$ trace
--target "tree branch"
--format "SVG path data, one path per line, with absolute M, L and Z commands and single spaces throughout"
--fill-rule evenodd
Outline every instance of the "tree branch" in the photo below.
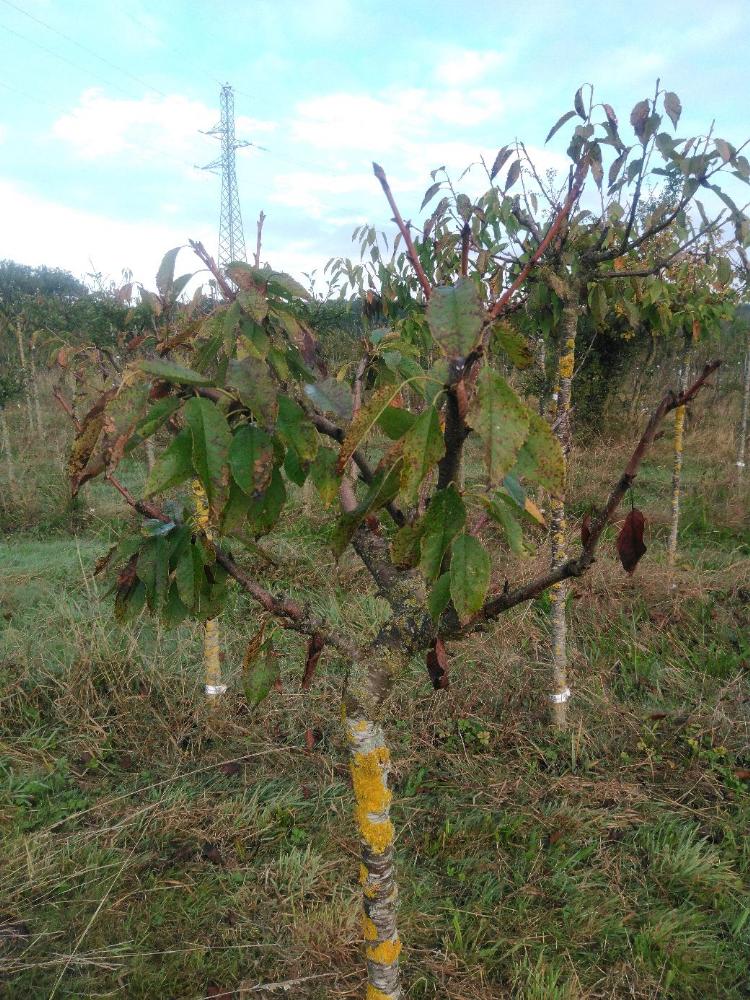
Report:
M 226 299 L 231 302 L 236 299 L 236 293 L 227 280 L 222 274 L 216 263 L 200 241 L 189 240 L 189 244 L 196 254 L 213 276 Z
M 425 273 L 415 247 L 408 227 L 404 221 L 397 206 L 384 171 L 380 165 L 373 161 L 373 170 L 376 177 L 379 181 L 390 206 L 395 221 L 402 235 L 411 262 L 424 293 L 426 299 L 430 298 L 432 290 L 430 282 Z
M 266 216 L 263 210 L 261 210 L 257 222 L 257 234 L 256 249 L 254 255 L 254 264 L 256 268 L 260 268 L 260 259 L 263 227 Z
M 717 360 L 706 364 L 700 376 L 690 387 L 679 393 L 669 390 L 655 409 L 622 474 L 613 488 L 603 510 L 591 526 L 588 540 L 577 557 L 568 560 L 559 566 L 514 590 L 508 590 L 490 599 L 470 622 L 462 627 L 449 626 L 450 631 L 442 633 L 446 638 L 462 638 L 507 610 L 538 596 L 554 584 L 566 579 L 583 575 L 593 562 L 599 541 L 605 528 L 638 474 L 642 461 L 652 444 L 659 426 L 667 413 L 692 401 L 721 362 Z

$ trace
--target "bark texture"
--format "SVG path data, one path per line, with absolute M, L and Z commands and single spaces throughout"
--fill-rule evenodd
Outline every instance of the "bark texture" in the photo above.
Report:
M 2 445 L 5 455 L 9 489 L 15 488 L 16 479 L 9 430 L 4 409 L 0 408 L 0 433 L 2 437 Z
M 567 724 L 567 703 L 569 698 L 566 606 L 569 584 L 566 579 L 553 585 L 550 594 L 552 610 L 551 623 L 551 653 L 553 677 L 553 690 L 550 696 L 552 721 L 557 728 L 564 728 Z M 562 448 L 567 473 L 567 465 L 571 441 L 570 429 L 571 389 L 574 369 L 578 314 L 577 296 L 571 296 L 564 306 L 562 321 L 563 340 L 558 361 L 557 385 L 554 427 Z M 562 495 L 551 499 L 551 567 L 554 571 L 567 560 L 566 538 L 565 490 Z
M 391 792 L 388 786 L 390 755 L 381 725 L 361 717 L 344 717 L 350 752 L 350 767 L 354 791 L 356 816 L 361 846 L 360 883 L 362 887 L 363 927 L 368 973 L 367 1000 L 399 1000 L 404 996 L 400 984 L 399 957 L 402 948 L 397 927 L 397 908 L 398 894 L 394 866 L 394 828 L 390 818 Z
M 742 409 L 739 430 L 738 456 L 736 464 L 741 478 L 744 474 L 746 464 L 748 425 L 750 417 L 750 332 L 749 330 L 745 358 L 744 382 L 743 391 Z
M 673 451 L 673 463 L 671 509 L 670 532 L 668 544 L 668 565 L 673 568 L 676 563 L 680 512 L 681 481 L 683 461 L 685 416 L 686 412 L 685 406 L 678 406 L 675 411 L 675 417 Z M 680 391 L 684 391 L 687 383 L 688 360 L 686 355 L 680 370 Z
M 211 619 L 205 622 L 203 640 L 203 661 L 205 677 L 205 693 L 208 698 L 214 698 L 226 693 L 226 685 L 222 684 L 221 673 L 219 630 L 218 619 Z M 209 507 L 205 492 L 199 480 L 193 480 L 193 492 L 196 515 L 196 524 L 210 537 Z

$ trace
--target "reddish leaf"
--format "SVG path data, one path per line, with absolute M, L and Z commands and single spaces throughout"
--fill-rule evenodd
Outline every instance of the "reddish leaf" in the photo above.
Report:
M 587 512 L 583 518 L 581 524 L 581 541 L 583 546 L 586 547 L 589 541 L 591 533 L 591 515 Z
M 441 639 L 437 638 L 432 647 L 427 653 L 426 660 L 427 669 L 434 688 L 436 690 L 449 688 L 448 665 L 448 660 L 445 645 Z
M 206 860 L 212 863 L 220 866 L 223 865 L 223 858 L 220 850 L 217 844 L 209 842 L 205 842 L 202 846 L 201 851 L 201 856 Z
M 736 768 L 734 771 L 734 776 L 740 780 L 746 781 L 750 781 L 750 768 Z
M 324 647 L 324 642 L 322 636 L 316 633 L 310 637 L 307 650 L 305 665 L 301 686 L 303 691 L 310 688 L 313 681 L 316 668 Z
M 603 107 L 609 123 L 612 127 L 613 126 L 616 130 L 618 126 L 618 120 L 615 112 L 611 105 L 607 103 L 603 103 Z
M 624 521 L 617 539 L 617 549 L 620 560 L 627 573 L 632 574 L 641 558 L 647 550 L 643 540 L 645 524 L 645 518 L 641 511 L 634 508 L 629 513 Z

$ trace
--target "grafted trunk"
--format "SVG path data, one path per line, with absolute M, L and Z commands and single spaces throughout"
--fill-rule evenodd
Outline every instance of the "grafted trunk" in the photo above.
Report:
M 204 623 L 203 648 L 203 661 L 205 681 L 205 693 L 208 698 L 214 698 L 224 694 L 228 688 L 222 682 L 221 673 L 219 625 L 218 619 L 210 619 Z M 208 501 L 202 485 L 198 480 L 193 480 L 193 491 L 197 524 L 210 538 L 210 526 Z
M 674 567 L 676 560 L 680 513 L 681 481 L 683 462 L 685 415 L 685 406 L 675 408 L 675 418 L 673 448 L 673 464 L 670 531 L 668 545 L 668 566 Z M 686 350 L 680 370 L 679 387 L 683 392 L 687 384 L 688 362 L 688 355 Z
M 578 314 L 577 292 L 571 296 L 564 306 L 562 320 L 562 341 L 558 363 L 554 427 L 562 448 L 567 476 L 567 464 L 570 447 L 570 431 L 571 389 L 574 369 Z M 567 703 L 570 697 L 567 672 L 568 664 L 566 606 L 569 587 L 568 581 L 562 581 L 551 588 L 551 653 L 553 676 L 553 690 L 550 695 L 551 713 L 554 725 L 561 729 L 567 726 Z M 551 566 L 554 570 L 567 559 L 566 538 L 565 491 L 560 496 L 551 498 Z
M 742 407 L 739 432 L 738 455 L 736 464 L 741 478 L 744 474 L 746 466 L 746 462 L 748 427 L 748 422 L 750 418 L 750 330 L 748 335 L 745 359 L 744 381 Z
M 400 983 L 399 958 L 401 947 L 397 926 L 397 908 L 398 894 L 394 864 L 394 828 L 390 816 L 392 794 L 388 786 L 390 758 L 382 726 L 360 716 L 345 716 L 345 726 L 350 749 L 350 768 L 354 790 L 356 817 L 361 847 L 360 883 L 362 887 L 363 927 L 368 973 L 367 1000 L 399 1000 L 404 996 Z

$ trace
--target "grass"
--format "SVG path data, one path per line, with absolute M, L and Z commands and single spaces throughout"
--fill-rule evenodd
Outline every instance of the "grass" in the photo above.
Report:
M 421 662 L 413 662 L 390 707 L 407 996 L 481 1000 L 505 996 L 527 999 L 747 997 L 750 953 L 750 711 L 750 545 L 747 495 L 738 493 L 717 436 L 698 426 L 689 435 L 680 566 L 672 577 L 664 563 L 670 470 L 668 440 L 662 440 L 638 481 L 637 501 L 650 517 L 649 553 L 631 580 L 614 564 L 611 538 L 589 579 L 574 583 L 571 605 L 574 698 L 569 733 L 551 733 L 545 717 L 547 601 L 516 609 L 498 626 L 451 650 L 451 690 L 432 692 Z M 314 690 L 300 694 L 303 647 L 293 635 L 280 636 L 282 687 L 257 711 L 247 709 L 239 678 L 243 647 L 259 619 L 247 599 L 236 593 L 221 622 L 229 695 L 212 711 L 201 697 L 200 631 L 188 624 L 169 634 L 145 619 L 117 628 L 90 568 L 117 531 L 122 511 L 102 486 L 89 487 L 78 509 L 64 506 L 61 471 L 52 463 L 23 472 L 18 510 L 6 510 L 7 536 L 0 546 L 0 822 L 5 833 L 0 869 L 0 993 L 15 998 L 276 997 L 273 985 L 293 981 L 286 994 L 309 999 L 361 996 L 356 843 L 345 752 L 335 713 L 343 666 L 326 652 Z M 290 564 L 266 577 L 272 587 L 286 583 L 353 634 L 372 633 L 385 612 L 355 557 L 332 560 L 315 506 L 266 544 Z M 581 516 L 621 464 L 626 445 L 602 441 L 574 462 L 573 515 Z M 514 579 L 534 570 L 529 559 L 507 569 Z M 311 724 L 317 745 L 308 751 L 303 734 Z

